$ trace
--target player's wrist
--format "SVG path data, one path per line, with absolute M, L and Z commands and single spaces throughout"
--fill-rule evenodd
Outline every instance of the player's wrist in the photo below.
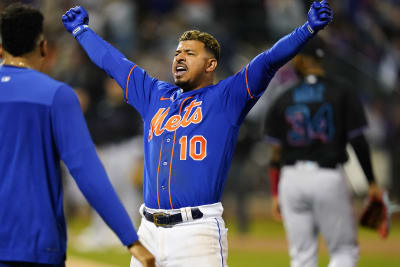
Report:
M 132 243 L 126 246 L 128 247 L 126 248 L 130 249 L 134 246 L 138 244 L 138 241 L 136 241 Z
M 74 28 L 72 32 L 71 33 L 75 39 L 76 38 L 79 36 L 79 35 L 88 30 L 89 26 L 85 24 L 81 24 Z
M 312 26 L 308 20 L 302 27 L 310 36 L 313 36 L 319 31 L 315 29 L 316 28 Z

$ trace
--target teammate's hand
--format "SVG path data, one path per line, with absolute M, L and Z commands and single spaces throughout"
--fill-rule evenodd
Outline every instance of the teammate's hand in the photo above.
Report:
M 308 22 L 310 27 L 313 32 L 316 32 L 322 29 L 326 26 L 332 21 L 333 17 L 333 12 L 328 3 L 327 0 L 324 0 L 320 2 L 314 1 L 308 13 Z
M 279 200 L 277 196 L 273 196 L 272 199 L 272 216 L 274 220 L 278 221 L 282 221 L 282 219 L 280 207 Z
M 64 25 L 68 32 L 72 33 L 74 37 L 75 37 L 84 30 L 86 29 L 89 22 L 89 17 L 87 11 L 81 6 L 77 6 L 73 8 L 72 8 L 65 13 L 62 17 L 62 21 Z
M 141 241 L 136 241 L 136 242 L 132 244 L 129 248 L 129 250 L 132 256 L 140 262 L 143 266 L 144 267 L 155 267 L 155 259 L 153 255 L 139 242 Z

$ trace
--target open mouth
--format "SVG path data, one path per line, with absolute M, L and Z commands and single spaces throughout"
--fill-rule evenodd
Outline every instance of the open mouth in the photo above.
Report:
M 177 67 L 176 65 L 175 72 L 175 76 L 180 76 L 184 75 L 187 71 L 187 67 L 183 65 L 178 65 Z

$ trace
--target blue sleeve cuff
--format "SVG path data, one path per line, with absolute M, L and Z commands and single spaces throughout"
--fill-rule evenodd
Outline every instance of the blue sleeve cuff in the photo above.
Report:
M 314 30 L 308 22 L 305 23 L 300 27 L 301 31 L 305 33 L 307 36 L 311 37 L 315 35 L 316 35 L 317 31 Z
M 313 28 L 312 28 L 308 22 L 305 24 L 308 31 L 313 35 L 316 33 Z
M 72 34 L 74 38 L 77 38 L 77 36 L 84 32 L 88 29 L 88 25 L 81 25 L 79 26 L 72 31 Z

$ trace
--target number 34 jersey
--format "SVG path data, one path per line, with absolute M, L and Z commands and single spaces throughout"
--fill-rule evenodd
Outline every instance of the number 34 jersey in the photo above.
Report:
M 347 162 L 346 144 L 348 140 L 360 134 L 367 124 L 362 104 L 353 91 L 337 84 L 330 80 L 322 79 L 313 76 L 309 76 L 302 82 L 284 92 L 276 101 L 268 113 L 265 124 L 266 134 L 270 142 L 275 142 L 280 144 L 282 148 L 282 163 L 291 164 L 298 160 L 308 160 L 330 164 Z

